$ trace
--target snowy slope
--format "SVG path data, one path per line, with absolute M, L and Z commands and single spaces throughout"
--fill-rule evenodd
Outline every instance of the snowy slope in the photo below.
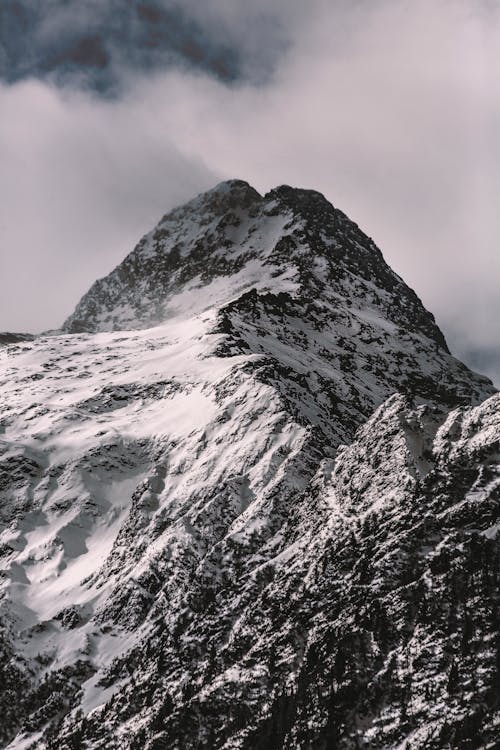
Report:
M 406 736 L 418 747 L 430 747 L 413 726 L 424 719 L 437 737 L 446 720 L 461 722 L 458 698 L 439 696 L 449 715 L 440 713 L 420 691 L 402 715 L 412 641 L 414 589 L 437 591 L 431 605 L 441 614 L 454 584 L 433 567 L 443 548 L 455 545 L 468 565 L 468 540 L 477 534 L 495 557 L 496 539 L 498 400 L 490 381 L 471 372 L 449 354 L 443 336 L 414 293 L 388 267 L 372 241 L 318 193 L 281 187 L 262 197 L 245 183 L 231 180 L 169 214 L 110 275 L 89 290 L 59 334 L 15 342 L 0 349 L 0 549 L 2 569 L 1 638 L 1 742 L 10 748 L 188 748 L 332 747 L 370 746 L 398 747 Z M 429 619 L 435 672 L 445 681 L 451 669 L 454 632 L 435 632 Z M 431 668 L 420 654 L 422 686 L 430 681 Z M 383 619 L 390 611 L 393 629 L 382 644 Z M 384 681 L 390 659 L 401 665 Z M 485 702 L 490 725 L 492 704 Z

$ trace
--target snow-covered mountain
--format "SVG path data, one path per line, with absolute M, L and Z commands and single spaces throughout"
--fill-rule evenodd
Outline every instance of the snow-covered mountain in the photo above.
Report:
M 0 661 L 1 746 L 12 748 L 149 748 L 403 748 L 492 747 L 499 732 L 500 638 L 498 631 L 500 402 L 491 383 L 453 358 L 431 314 L 386 263 L 371 239 L 318 192 L 281 187 L 262 197 L 244 181 L 229 181 L 170 213 L 108 277 L 93 284 L 59 334 L 9 342 L 0 350 L 2 393 L 0 420 L 0 557 L 3 568 Z

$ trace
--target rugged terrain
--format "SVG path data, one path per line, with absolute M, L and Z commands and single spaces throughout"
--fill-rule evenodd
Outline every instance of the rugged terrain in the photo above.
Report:
M 490 382 L 453 358 L 430 312 L 386 263 L 372 240 L 319 193 L 282 186 L 262 197 L 245 182 L 230 180 L 166 215 L 115 271 L 92 286 L 58 334 L 2 342 L 1 367 L 0 457 L 2 598 L 0 670 L 1 746 L 12 748 L 149 748 L 494 748 L 500 735 L 499 514 L 500 398 Z

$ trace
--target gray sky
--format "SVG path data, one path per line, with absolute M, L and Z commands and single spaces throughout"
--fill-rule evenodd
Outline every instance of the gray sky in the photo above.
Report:
M 44 63 L 56 31 L 72 27 L 55 12 L 62 3 L 37 4 L 39 14 L 31 32 L 36 53 L 24 73 L 4 50 L 4 82 L 0 87 L 0 330 L 39 330 L 59 325 L 93 281 L 114 267 L 167 209 L 228 176 L 246 179 L 261 191 L 282 183 L 319 189 L 373 237 L 394 269 L 413 287 L 436 316 L 455 351 L 489 372 L 500 373 L 499 293 L 500 181 L 500 3 L 475 0 L 430 0 L 314 1 L 304 11 L 304 3 L 218 0 L 210 4 L 157 2 L 164 9 L 183 9 L 174 42 L 162 40 L 150 49 L 144 29 L 135 30 L 134 42 L 107 28 L 110 16 L 103 12 L 98 25 L 91 0 L 79 3 L 78 30 L 91 25 L 108 52 L 105 78 L 71 51 L 60 66 Z M 227 76 L 214 69 L 213 61 L 220 52 L 230 64 Z M 190 34 L 209 51 L 193 58 Z M 98 5 L 112 10 L 118 1 Z M 52 16 L 42 14 L 52 4 Z

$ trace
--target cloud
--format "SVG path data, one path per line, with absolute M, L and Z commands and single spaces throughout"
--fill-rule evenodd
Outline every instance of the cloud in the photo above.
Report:
M 6 0 L 0 7 L 0 79 L 11 82 L 33 77 L 55 81 L 59 85 L 94 90 L 106 96 L 119 95 L 126 73 L 168 69 L 201 70 L 225 82 L 248 78 L 262 82 L 272 69 L 287 41 L 287 29 L 298 11 L 304 15 L 305 9 L 295 0 L 288 0 L 285 14 L 280 13 L 280 2 L 269 5 L 259 0 L 247 4 L 214 0 L 210 3 L 199 3 L 192 0 L 49 0 Z
M 41 266 L 52 263 L 47 291 L 63 277 L 69 289 L 63 304 L 52 303 L 52 326 L 66 314 L 71 294 L 92 280 L 91 273 L 107 271 L 165 209 L 223 177 L 244 177 L 262 191 L 284 182 L 319 189 L 371 234 L 391 264 L 420 295 L 437 316 L 456 351 L 498 349 L 500 254 L 497 250 L 500 222 L 496 204 L 500 186 L 500 96 L 495 75 L 500 66 L 500 12 L 497 4 L 457 0 L 326 2 L 317 1 L 304 13 L 297 4 L 270 3 L 275 24 L 266 40 L 281 40 L 279 63 L 265 86 L 241 81 L 230 86 L 207 75 L 176 71 L 128 77 L 122 98 L 111 103 L 83 94 L 69 96 L 38 83 L 2 91 L 2 111 L 9 111 L 17 132 L 5 132 L 5 123 L 0 124 L 0 137 L 12 153 L 6 177 L 19 195 L 10 199 L 9 219 L 2 224 L 16 253 Z M 248 62 L 259 55 L 258 33 L 267 7 L 256 1 L 250 23 L 244 4 L 216 0 L 214 13 L 197 17 L 204 28 L 224 17 L 224 28 L 235 40 L 249 28 Z M 34 292 L 20 326 L 34 328 L 40 296 Z M 26 229 L 13 209 L 20 204 L 31 218 Z M 41 131 L 30 123 L 41 121 Z
M 39 330 L 59 325 L 94 280 L 108 272 L 130 251 L 143 232 L 157 222 L 167 206 L 183 202 L 219 180 L 219 175 L 207 167 L 201 158 L 181 152 L 165 135 L 153 113 L 124 104 L 107 102 L 80 94 L 63 93 L 43 83 L 31 81 L 8 88 L 0 88 L 0 109 L 10 115 L 0 121 L 0 156 L 2 167 L 0 186 L 0 330 Z

